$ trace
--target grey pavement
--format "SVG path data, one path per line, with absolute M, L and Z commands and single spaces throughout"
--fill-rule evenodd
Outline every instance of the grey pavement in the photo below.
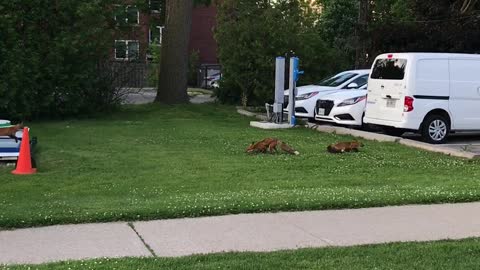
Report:
M 214 102 L 215 100 L 215 98 L 214 98 L 209 95 L 198 95 L 190 98 L 190 102 L 194 104 L 200 104 Z
M 475 154 L 480 155 L 480 132 L 458 132 L 450 135 L 446 144 L 438 145 L 436 146 L 439 147 L 457 150 L 474 153 Z M 407 133 L 404 137 L 415 140 L 422 140 L 418 134 Z
M 9 231 L 0 231 L 0 264 L 34 263 L 104 257 L 139 257 L 152 255 L 147 246 L 152 249 L 154 256 L 171 257 L 234 251 L 270 251 L 294 249 L 311 247 L 348 246 L 394 242 L 427 241 L 480 237 L 480 203 L 425 205 L 359 209 L 281 213 L 249 214 L 199 218 L 134 222 L 131 228 L 125 223 L 92 224 L 57 226 Z
M 156 91 L 151 89 L 147 89 L 149 90 L 140 90 L 134 91 L 126 96 L 124 103 L 127 104 L 145 104 L 153 102 L 156 96 Z M 194 104 L 200 104 L 214 102 L 216 98 L 214 98 L 209 95 L 197 95 L 190 98 L 190 102 Z
M 156 96 L 156 91 L 150 90 L 144 90 L 140 91 L 135 91 L 127 95 L 124 101 L 125 104 L 145 104 L 153 102 Z
M 89 224 L 56 226 L 8 231 L 0 231 L 0 264 L 22 264 L 27 263 L 32 264 L 68 260 L 76 260 L 94 258 L 109 257 L 113 258 L 131 256 L 152 256 L 149 251 L 138 237 L 134 230 L 125 223 L 109 223 L 105 224 Z

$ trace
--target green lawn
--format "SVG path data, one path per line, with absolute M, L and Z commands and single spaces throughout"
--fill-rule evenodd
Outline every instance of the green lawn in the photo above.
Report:
M 352 138 L 320 133 L 304 128 L 279 131 L 266 131 L 248 127 L 250 119 L 237 114 L 233 107 L 214 105 L 190 105 L 170 107 L 157 105 L 127 107 L 111 116 L 88 120 L 45 122 L 31 124 L 33 135 L 39 138 L 39 173 L 32 176 L 15 176 L 10 174 L 11 168 L 0 168 L 0 227 L 7 228 L 67 223 L 78 223 L 123 220 L 135 220 L 216 215 L 231 213 L 364 207 L 421 203 L 460 202 L 480 200 L 480 162 L 458 159 L 405 147 L 394 143 L 367 142 L 363 152 L 340 155 L 326 153 L 326 146 L 331 143 Z M 301 152 L 301 156 L 279 155 L 248 155 L 243 152 L 249 143 L 270 136 L 275 136 L 285 140 Z
M 72 262 L 67 262 L 37 266 L 18 266 L 4 269 L 18 270 L 25 269 L 50 269 L 54 270 L 93 269 L 192 269 L 200 270 L 205 269 L 253 269 L 258 270 L 269 269 L 273 270 L 282 269 L 319 269 L 323 270 L 334 269 L 357 270 L 366 269 L 399 269 L 403 270 L 407 269 L 426 270 L 478 269 L 480 262 L 480 240 L 472 240 L 423 243 L 409 243 L 340 248 L 308 249 L 293 251 L 286 251 L 270 253 L 237 253 L 187 257 L 179 258 L 119 259 Z

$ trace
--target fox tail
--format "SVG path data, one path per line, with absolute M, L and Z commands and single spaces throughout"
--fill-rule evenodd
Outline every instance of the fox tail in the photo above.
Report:
M 282 150 L 290 154 L 295 155 L 299 155 L 300 153 L 291 147 L 287 144 L 283 142 L 280 142 L 280 146 Z

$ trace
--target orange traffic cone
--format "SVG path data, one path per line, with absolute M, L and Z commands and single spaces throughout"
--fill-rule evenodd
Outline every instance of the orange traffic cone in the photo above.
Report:
M 23 131 L 22 141 L 21 141 L 19 157 L 18 158 L 16 169 L 12 172 L 13 174 L 22 175 L 32 174 L 36 173 L 36 169 L 32 168 L 31 157 L 30 146 L 29 133 L 28 128 L 25 127 Z

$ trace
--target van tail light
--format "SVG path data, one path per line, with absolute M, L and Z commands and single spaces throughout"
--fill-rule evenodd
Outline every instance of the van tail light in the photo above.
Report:
M 414 102 L 414 98 L 409 96 L 406 96 L 404 102 L 404 112 L 410 112 L 414 110 L 413 104 Z

